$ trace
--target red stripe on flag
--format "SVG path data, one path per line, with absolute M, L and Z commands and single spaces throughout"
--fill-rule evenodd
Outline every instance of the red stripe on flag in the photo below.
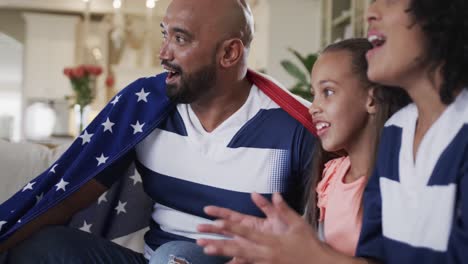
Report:
M 316 130 L 312 122 L 312 119 L 307 107 L 297 100 L 290 94 L 270 80 L 252 70 L 248 69 L 247 78 L 252 82 L 276 103 L 297 120 L 307 128 L 312 134 L 317 135 Z

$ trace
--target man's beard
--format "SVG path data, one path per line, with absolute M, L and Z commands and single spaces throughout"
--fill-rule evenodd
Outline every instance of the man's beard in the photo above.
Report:
M 195 101 L 210 91 L 215 84 L 216 78 L 216 69 L 215 62 L 202 67 L 194 73 L 190 74 L 186 74 L 180 73 L 180 85 L 167 84 L 166 89 L 166 93 L 170 100 L 176 103 L 185 104 L 189 104 Z

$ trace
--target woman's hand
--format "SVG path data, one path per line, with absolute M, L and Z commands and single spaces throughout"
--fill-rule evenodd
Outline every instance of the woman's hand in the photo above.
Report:
M 256 263 L 260 264 L 265 263 L 273 264 L 286 263 L 304 263 L 316 259 L 319 255 L 323 253 L 325 246 L 317 239 L 312 227 L 299 215 L 286 204 L 279 194 L 275 193 L 273 196 L 273 204 L 259 194 L 253 194 L 252 198 L 254 202 L 265 214 L 267 218 L 264 219 L 242 214 L 228 209 L 210 206 L 205 209 L 206 213 L 221 219 L 215 221 L 214 225 L 199 225 L 198 230 L 201 232 L 207 232 L 230 236 L 234 239 L 228 240 L 198 239 L 197 244 L 204 247 L 205 254 L 230 256 L 236 258 L 237 263 Z

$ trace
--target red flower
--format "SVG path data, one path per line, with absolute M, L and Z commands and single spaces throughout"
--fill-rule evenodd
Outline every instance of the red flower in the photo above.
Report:
M 85 74 L 85 68 L 82 66 L 78 66 L 80 67 L 73 68 L 72 71 L 72 77 L 70 78 L 82 78 Z
M 69 78 L 73 77 L 72 76 L 72 69 L 67 67 L 66 69 L 65 67 L 63 71 L 64 75 L 65 75 Z
M 108 75 L 105 81 L 106 86 L 109 87 L 109 88 L 114 86 L 115 81 L 112 75 Z

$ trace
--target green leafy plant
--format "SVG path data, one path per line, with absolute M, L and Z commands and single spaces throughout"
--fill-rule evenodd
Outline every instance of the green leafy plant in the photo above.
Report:
M 296 79 L 296 84 L 290 88 L 291 92 L 300 96 L 310 101 L 314 98 L 310 91 L 311 86 L 310 79 L 310 75 L 312 68 L 314 64 L 317 59 L 317 54 L 314 53 L 306 55 L 302 55 L 297 51 L 291 48 L 287 49 L 302 63 L 298 66 L 293 62 L 289 60 L 282 60 L 281 63 L 282 67 L 293 77 Z

